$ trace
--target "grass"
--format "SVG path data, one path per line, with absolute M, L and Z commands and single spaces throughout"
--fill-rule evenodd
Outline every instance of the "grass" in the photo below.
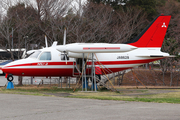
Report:
M 57 92 L 65 93 L 63 92 L 67 93 L 70 93 L 74 90 L 67 88 L 63 88 L 61 89 L 55 86 L 50 86 L 52 87 L 47 86 L 43 87 L 31 86 L 15 86 L 15 89 L 10 89 L 0 88 L 0 93 L 13 94 L 18 94 L 29 95 L 44 96 L 50 96 L 52 95 L 43 94 L 46 93 L 59 93 Z
M 74 96 L 69 96 L 67 97 L 75 98 L 79 98 L 92 99 L 107 100 L 112 100 L 123 101 L 127 101 L 148 102 L 164 103 L 176 103 L 180 104 L 180 92 L 175 93 L 162 94 L 154 95 L 148 95 L 132 96 L 117 96 L 117 94 L 115 95 L 108 93 L 100 94 L 100 96 L 97 92 L 97 94 L 93 93 L 94 94 L 89 94 L 89 93 L 85 95 L 81 94 L 79 94 L 75 93 Z M 177 95 L 179 96 L 175 96 L 175 94 Z
M 120 92 L 111 92 L 104 88 L 101 89 L 97 92 L 77 92 L 82 90 L 80 88 L 78 91 L 78 89 L 74 92 L 73 93 L 73 89 L 65 88 L 59 88 L 55 86 L 50 86 L 52 87 L 46 86 L 47 87 L 40 86 L 42 87 L 32 86 L 25 86 L 21 87 L 17 86 L 14 88 L 16 89 L 8 90 L 4 88 L 0 88 L 0 93 L 11 94 L 33 95 L 40 96 L 54 96 L 50 94 L 45 94 L 48 93 L 70 93 L 71 95 L 66 97 L 73 98 L 79 98 L 90 99 L 107 100 L 126 101 L 135 101 L 148 102 L 167 103 L 175 103 L 180 104 L 180 90 L 178 89 L 174 90 L 174 89 L 172 90 L 177 92 L 158 93 L 158 94 L 149 95 L 145 95 L 147 93 L 149 93 L 153 90 L 146 89 L 142 90 L 132 89 L 120 89 Z M 155 89 L 154 91 L 159 91 L 156 89 Z M 144 94 L 144 95 L 137 95 L 139 94 Z M 170 91 L 169 88 L 168 91 Z
M 138 92 L 135 88 L 136 91 L 123 91 L 119 93 L 113 92 L 105 92 L 89 93 L 78 93 L 80 92 L 73 93 L 73 96 L 69 96 L 67 97 L 76 98 L 80 98 L 91 99 L 108 100 L 126 101 L 148 102 L 166 103 L 175 103 L 180 104 L 180 91 L 179 89 L 175 90 L 178 92 L 161 93 L 160 94 L 146 95 L 135 95 L 135 94 L 144 93 L 148 93 L 151 91 L 147 90 L 138 90 Z M 134 95 L 131 96 L 127 94 L 134 94 Z M 168 90 L 169 92 L 169 89 Z

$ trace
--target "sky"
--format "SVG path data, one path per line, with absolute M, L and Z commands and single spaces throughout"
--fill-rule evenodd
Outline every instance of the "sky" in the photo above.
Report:
M 0 13 L 3 14 L 1 15 L 6 14 L 7 10 L 9 7 L 9 6 L 13 6 L 14 5 L 18 2 L 23 2 L 21 1 L 30 2 L 35 8 L 36 6 L 35 0 L 0 0 Z M 81 6 L 82 5 L 88 1 L 86 0 L 72 0 L 71 7 L 72 5 L 73 9 L 77 11 L 79 8 L 79 2 L 81 2 Z

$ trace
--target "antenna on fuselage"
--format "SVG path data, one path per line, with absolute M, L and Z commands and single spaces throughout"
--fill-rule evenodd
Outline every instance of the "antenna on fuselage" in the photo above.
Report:
M 45 40 L 46 48 L 48 47 L 47 38 L 46 34 L 45 36 Z

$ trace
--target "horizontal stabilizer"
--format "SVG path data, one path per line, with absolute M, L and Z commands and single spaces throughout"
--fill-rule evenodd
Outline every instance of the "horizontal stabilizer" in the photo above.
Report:
M 150 55 L 150 57 L 165 57 L 162 55 Z
M 165 57 L 162 55 L 151 55 L 145 54 L 143 55 L 142 53 L 141 55 L 137 55 L 137 57 Z
M 174 55 L 149 55 L 145 54 L 147 55 L 137 55 L 137 57 L 177 57 Z

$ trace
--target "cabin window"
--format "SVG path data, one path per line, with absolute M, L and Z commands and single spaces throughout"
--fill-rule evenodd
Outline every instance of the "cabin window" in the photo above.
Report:
M 51 52 L 46 52 L 42 53 L 42 54 L 39 59 L 42 60 L 51 60 Z
M 37 58 L 41 52 L 42 51 L 36 51 L 34 52 L 28 57 L 33 58 Z

